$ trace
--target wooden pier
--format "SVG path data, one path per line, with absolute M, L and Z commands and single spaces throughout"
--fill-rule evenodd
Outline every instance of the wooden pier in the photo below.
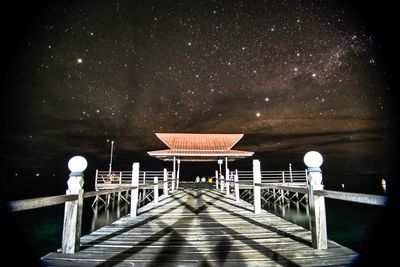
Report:
M 243 201 L 237 204 L 235 198 L 212 189 L 182 189 L 166 196 L 160 196 L 158 204 L 149 204 L 139 209 L 137 218 L 127 216 L 86 236 L 82 237 L 80 251 L 73 254 L 54 252 L 46 255 L 41 259 L 46 266 L 223 266 L 349 266 L 357 256 L 355 252 L 332 241 L 328 241 L 328 248 L 323 250 L 317 250 L 312 247 L 311 232 L 263 210 L 259 214 L 255 214 L 253 205 Z

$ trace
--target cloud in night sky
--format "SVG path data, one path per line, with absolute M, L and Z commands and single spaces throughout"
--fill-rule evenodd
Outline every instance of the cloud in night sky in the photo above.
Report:
M 20 35 L 7 82 L 10 103 L 6 104 L 7 114 L 14 114 L 7 121 L 6 139 L 9 146 L 6 157 L 9 169 L 15 169 L 23 162 L 31 167 L 50 168 L 49 162 L 77 153 L 91 156 L 104 161 L 108 156 L 108 140 L 115 140 L 120 154 L 129 155 L 163 147 L 153 132 L 192 132 L 245 133 L 245 137 L 237 147 L 272 157 L 274 153 L 300 156 L 309 149 L 318 149 L 329 157 L 366 157 L 379 158 L 385 155 L 394 125 L 390 99 L 394 97 L 389 75 L 384 68 L 381 46 L 365 23 L 355 15 L 355 11 L 342 3 L 323 3 L 315 1 L 102 1 L 65 3 L 57 1 L 38 10 Z

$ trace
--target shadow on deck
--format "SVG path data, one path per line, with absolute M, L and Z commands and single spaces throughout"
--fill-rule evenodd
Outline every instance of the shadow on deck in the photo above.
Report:
M 86 236 L 82 237 L 81 242 L 82 246 L 80 252 L 73 254 L 49 253 L 41 259 L 45 266 L 224 266 L 348 266 L 358 254 L 331 241 L 327 250 L 314 250 L 311 245 L 311 235 L 309 231 L 265 211 L 258 215 L 254 214 L 252 205 L 244 202 L 237 203 L 231 198 L 208 188 L 212 184 L 192 183 L 187 186 L 182 185 L 185 189 L 177 191 L 173 194 L 161 199 L 158 206 L 151 204 L 146 206 L 139 210 L 139 216 L 134 218 L 124 217 L 109 226 L 104 227 Z

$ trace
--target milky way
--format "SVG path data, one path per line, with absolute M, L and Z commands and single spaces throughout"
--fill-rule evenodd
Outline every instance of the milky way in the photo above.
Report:
M 9 153 L 9 163 L 16 166 L 23 160 L 50 159 L 57 155 L 81 154 L 108 157 L 108 140 L 115 140 L 119 151 L 143 152 L 148 149 L 164 147 L 155 139 L 154 132 L 214 132 L 247 134 L 241 148 L 258 152 L 299 153 L 314 147 L 327 154 L 380 155 L 384 153 L 385 134 L 391 127 L 386 111 L 387 99 L 392 97 L 392 92 L 379 50 L 379 44 L 363 22 L 358 20 L 350 8 L 336 3 L 321 3 L 317 1 L 245 1 L 145 1 L 95 1 L 88 3 L 55 3 L 38 12 L 20 39 L 13 77 L 8 85 L 18 93 L 18 107 L 9 107 L 22 125 L 8 135 L 9 142 L 19 149 Z

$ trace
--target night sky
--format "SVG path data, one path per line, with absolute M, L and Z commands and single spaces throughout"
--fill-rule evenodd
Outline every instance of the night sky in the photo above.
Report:
M 16 16 L 1 21 L 9 38 L 3 39 L 6 59 L 3 63 L 3 132 L 6 143 L 1 155 L 6 164 L 7 175 L 2 184 L 13 188 L 21 178 L 29 184 L 45 180 L 65 190 L 66 161 L 77 153 L 89 159 L 89 180 L 95 168 L 107 169 L 111 139 L 116 143 L 114 166 L 127 169 L 134 160 L 153 162 L 146 156 L 145 151 L 166 147 L 154 136 L 155 132 L 245 133 L 245 137 L 236 148 L 255 152 L 267 169 L 286 167 L 289 162 L 295 162 L 297 169 L 303 169 L 302 156 L 309 150 L 319 150 L 325 157 L 325 167 L 328 173 L 339 175 L 372 175 L 377 182 L 382 176 L 390 180 L 391 164 L 387 163 L 395 138 L 396 119 L 394 112 L 396 92 L 390 68 L 395 59 L 388 53 L 393 44 L 389 44 L 386 25 L 375 21 L 374 6 L 349 5 L 346 1 L 53 1 L 35 5 L 13 6 L 8 11 Z M 376 8 L 377 15 L 387 9 Z

